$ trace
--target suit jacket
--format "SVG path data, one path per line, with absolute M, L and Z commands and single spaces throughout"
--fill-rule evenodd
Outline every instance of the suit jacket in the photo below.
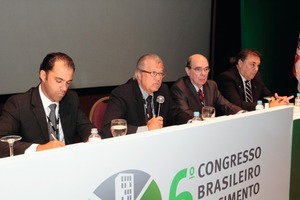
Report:
M 246 102 L 245 97 L 245 91 L 243 81 L 236 66 L 235 66 L 224 72 L 219 75 L 217 80 L 218 86 L 221 92 L 224 96 L 226 98 L 231 102 L 239 106 L 245 110 L 251 111 L 254 110 L 257 103 L 257 100 L 263 100 L 264 97 L 269 96 L 273 96 L 273 95 L 270 90 L 266 87 L 263 81 L 259 72 L 256 75 L 251 81 L 252 90 L 253 102 Z
M 177 80 L 173 85 L 171 89 L 172 103 L 172 107 L 171 107 L 175 124 L 182 124 L 187 123 L 187 121 L 193 117 L 193 112 L 198 110 L 201 114 L 201 108 L 202 108 L 198 94 L 194 86 L 191 82 L 189 77 L 185 76 Z M 204 99 L 205 106 L 212 106 L 216 108 L 216 110 L 227 115 L 231 114 L 235 114 L 242 109 L 234 105 L 224 98 L 219 91 L 215 82 L 211 80 L 207 80 L 207 81 L 203 86 Z
M 15 95 L 9 98 L 5 104 L 0 119 L 0 136 L 15 134 L 22 136 L 22 141 L 14 143 L 14 148 L 15 154 L 22 154 L 32 143 L 40 144 L 44 144 L 50 141 L 46 116 L 39 93 L 39 88 L 35 87 L 24 93 Z M 65 140 L 65 144 L 70 144 L 74 143 L 74 136 L 77 135 L 84 141 L 88 138 L 90 131 L 93 126 L 83 112 L 79 108 L 79 100 L 77 94 L 73 91 L 69 90 L 59 104 L 59 113 Z M 0 157 L 8 156 L 9 154 L 7 143 L 0 142 Z
M 144 100 L 137 81 L 132 79 L 130 79 L 124 84 L 116 88 L 111 92 L 106 111 L 104 115 L 102 126 L 101 134 L 102 138 L 108 138 L 112 136 L 110 129 L 110 124 L 112 119 L 122 118 L 127 120 L 127 128 L 128 126 L 127 134 L 136 133 L 138 126 L 146 126 L 145 107 L 145 100 Z M 153 100 L 155 113 L 157 116 L 158 108 L 158 104 L 156 101 L 157 96 L 160 95 L 164 96 L 165 100 L 163 104 L 161 105 L 160 116 L 162 116 L 164 120 L 164 126 L 170 125 L 171 115 L 169 114 L 170 100 L 169 90 L 166 84 L 162 84 L 160 88 L 157 92 L 154 92 Z

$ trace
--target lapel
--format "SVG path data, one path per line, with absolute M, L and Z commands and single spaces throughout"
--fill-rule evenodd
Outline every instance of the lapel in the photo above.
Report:
M 71 124 L 67 123 L 71 121 L 71 117 L 70 113 L 72 113 L 71 107 L 72 107 L 69 101 L 68 94 L 69 90 L 64 97 L 59 103 L 59 115 L 63 132 L 64 134 L 65 143 L 67 143 L 73 139 L 71 138 L 69 138 L 73 130 L 70 130 L 70 128 L 66 128 L 66 127 L 70 127 L 70 125 Z
M 184 79 L 185 84 L 188 88 L 188 91 L 191 91 L 192 97 L 194 100 L 195 101 L 197 102 L 197 105 L 201 107 L 201 103 L 198 95 L 198 90 L 197 92 L 189 77 L 187 76 L 185 76 Z M 206 96 L 204 93 L 204 97 Z
M 215 104 L 216 99 L 215 92 L 216 91 L 214 87 L 213 86 L 212 82 L 209 80 L 207 80 L 205 84 L 203 86 L 204 101 L 204 105 L 207 106 L 214 106 Z
M 133 93 L 134 105 L 136 105 L 138 119 L 137 119 L 140 123 L 145 124 L 146 122 L 146 121 L 145 117 L 139 117 L 141 116 L 145 116 L 145 102 L 144 100 L 141 92 L 137 81 L 132 79 L 129 81 L 132 81 Z
M 49 141 L 48 125 L 46 120 L 46 116 L 41 99 L 39 92 L 39 87 L 37 87 L 33 88 L 31 103 L 32 107 L 32 111 L 34 114 L 36 118 L 37 123 L 38 121 L 38 126 L 39 126 L 44 137 L 46 141 Z
M 207 105 L 211 104 L 209 103 L 209 99 L 211 95 L 210 93 L 209 95 L 209 89 L 208 88 L 209 86 L 207 82 L 209 81 L 207 80 L 205 84 L 201 87 L 203 87 L 204 103 L 204 106 Z
M 251 81 L 252 93 L 254 103 L 257 99 L 261 98 L 260 97 L 260 91 L 258 91 L 257 77 L 259 72 L 257 72 L 257 73 L 253 79 Z
M 237 67 L 235 67 L 237 66 L 233 67 L 233 73 L 234 71 L 235 78 L 237 82 L 238 91 L 241 98 L 245 101 L 245 93 L 244 84 L 241 76 L 238 71 Z M 252 85 L 252 80 L 251 82 L 251 87 Z M 253 89 L 252 90 L 253 92 Z

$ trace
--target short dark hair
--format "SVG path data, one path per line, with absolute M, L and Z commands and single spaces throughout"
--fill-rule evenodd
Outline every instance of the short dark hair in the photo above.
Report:
M 43 70 L 47 72 L 52 70 L 56 61 L 59 60 L 65 61 L 67 65 L 75 71 L 75 66 L 73 61 L 71 57 L 64 53 L 58 52 L 53 52 L 55 53 L 50 53 L 45 56 L 47 57 L 45 57 L 40 65 L 40 71 Z
M 191 68 L 191 57 L 189 57 L 186 62 L 185 67 Z
M 258 57 L 261 58 L 261 56 L 262 56 L 260 52 L 254 49 L 245 49 L 241 51 L 240 51 L 235 58 L 236 59 L 232 59 L 231 62 L 231 63 L 236 65 L 240 59 L 241 60 L 244 61 L 246 59 L 248 55 L 253 55 Z

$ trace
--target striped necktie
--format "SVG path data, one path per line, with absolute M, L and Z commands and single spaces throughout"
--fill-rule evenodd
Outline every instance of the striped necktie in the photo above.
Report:
M 245 92 L 246 102 L 253 102 L 252 92 L 251 88 L 250 81 L 246 80 L 248 81 L 245 81 L 245 85 L 246 87 Z
M 201 89 L 199 89 L 198 92 L 198 94 L 202 108 L 204 105 L 204 97 L 203 93 Z
M 56 108 L 57 105 L 55 104 L 51 104 L 50 106 L 49 104 L 50 112 L 48 119 L 48 122 L 49 134 L 54 134 L 54 135 L 58 140 L 59 136 L 58 134 L 57 120 L 55 112 Z M 52 137 L 49 138 L 53 139 Z

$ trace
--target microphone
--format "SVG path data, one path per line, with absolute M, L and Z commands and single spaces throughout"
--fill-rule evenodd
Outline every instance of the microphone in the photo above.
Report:
M 157 96 L 156 102 L 157 101 L 159 105 L 158 106 L 158 111 L 157 116 L 159 116 L 160 112 L 161 104 L 163 104 L 165 99 L 164 96 L 161 95 Z

